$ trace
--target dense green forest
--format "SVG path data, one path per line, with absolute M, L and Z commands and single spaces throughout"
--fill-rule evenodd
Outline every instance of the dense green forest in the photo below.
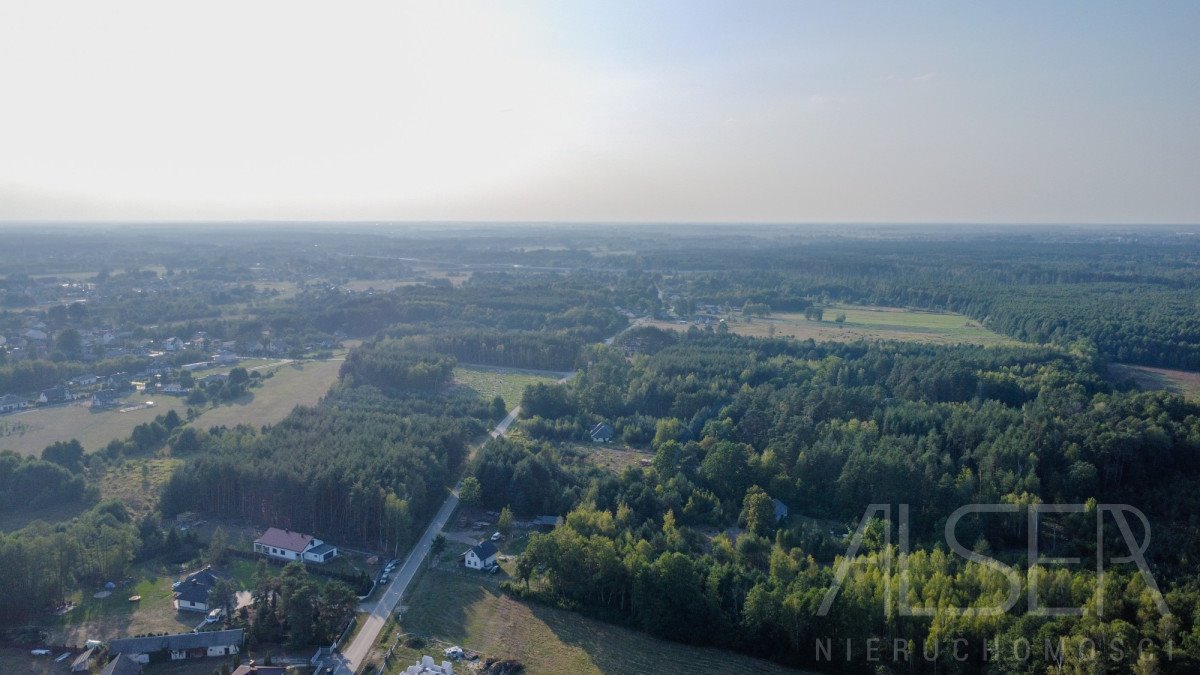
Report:
M 962 670 L 982 666 L 982 637 L 1068 635 L 1073 640 L 1123 634 L 1149 639 L 1159 651 L 1172 642 L 1177 669 L 1200 655 L 1193 617 L 1197 547 L 1195 481 L 1200 473 L 1200 406 L 1168 394 L 1113 391 L 1097 373 L 1095 353 L 1019 348 L 940 348 L 900 344 L 823 344 L 694 333 L 679 338 L 661 334 L 653 353 L 626 358 L 618 348 L 595 348 L 587 358 L 590 365 L 570 386 L 526 391 L 535 415 L 522 424 L 528 435 L 554 440 L 561 429 L 585 429 L 598 420 L 623 421 L 636 414 L 653 418 L 653 467 L 609 475 L 564 470 L 552 445 L 493 440 L 481 453 L 473 469 L 488 504 L 510 504 L 521 513 L 572 509 L 565 527 L 530 539 L 516 590 L 641 627 L 664 637 L 702 644 L 717 643 L 797 664 L 816 665 L 812 644 L 822 637 L 911 641 L 917 647 L 968 638 L 973 650 L 962 665 L 943 652 L 941 667 Z M 1018 610 L 997 619 L 895 619 L 882 615 L 886 550 L 877 524 L 833 613 L 823 620 L 814 614 L 832 580 L 830 563 L 846 549 L 843 526 L 823 527 L 821 521 L 856 525 L 868 503 L 908 504 L 911 512 L 913 584 L 910 599 L 915 606 L 988 606 L 1007 582 L 985 566 L 949 555 L 942 537 L 947 517 L 959 506 L 976 503 L 1026 505 L 1042 503 L 1090 504 L 1091 518 L 1054 518 L 1055 540 L 1041 542 L 1047 554 L 1095 559 L 1095 503 L 1136 503 L 1154 524 L 1154 541 L 1171 542 L 1147 552 L 1175 614 L 1161 622 L 1137 573 L 1114 580 L 1104 620 L 1031 619 Z M 964 543 L 1018 565 L 1028 536 L 1024 515 L 962 521 L 956 533 Z M 1041 582 L 1049 605 L 1092 602 L 1093 573 L 1052 567 Z M 770 498 L 780 499 L 794 514 L 781 525 L 774 522 Z M 1029 664 L 1015 664 L 997 672 L 1025 672 Z

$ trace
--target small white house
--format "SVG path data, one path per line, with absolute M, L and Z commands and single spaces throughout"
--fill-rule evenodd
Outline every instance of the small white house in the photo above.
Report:
M 471 569 L 481 570 L 490 567 L 495 564 L 498 552 L 496 546 L 490 541 L 484 541 L 470 549 L 464 554 L 464 566 Z
M 316 563 L 325 563 L 336 557 L 338 553 L 337 548 L 310 535 L 272 527 L 267 530 L 253 545 L 255 552 L 275 558 L 290 561 L 299 560 Z

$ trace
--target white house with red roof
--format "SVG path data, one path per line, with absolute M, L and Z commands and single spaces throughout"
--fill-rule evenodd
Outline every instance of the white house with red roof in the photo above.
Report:
M 272 527 L 253 543 L 254 551 L 273 558 L 291 561 L 299 560 L 316 563 L 325 563 L 337 556 L 337 548 L 310 535 Z

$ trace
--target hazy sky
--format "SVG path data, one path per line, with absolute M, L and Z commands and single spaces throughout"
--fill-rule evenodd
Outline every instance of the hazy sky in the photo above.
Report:
M 58 2 L 0 0 L 0 219 L 363 219 L 725 221 L 1200 222 L 1200 2 L 699 2 L 353 2 Z

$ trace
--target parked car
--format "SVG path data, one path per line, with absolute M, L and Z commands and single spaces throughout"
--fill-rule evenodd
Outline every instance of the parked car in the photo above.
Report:
M 49 656 L 51 652 L 49 649 L 43 649 L 39 648 L 31 650 L 31 655 L 36 656 Z
M 208 623 L 215 623 L 219 621 L 223 618 L 224 614 L 224 610 L 221 608 L 216 608 L 209 612 L 205 620 L 207 624 Z
M 503 537 L 502 533 L 498 532 L 495 532 L 490 538 L 493 542 L 501 540 Z
M 388 574 L 384 574 L 380 577 L 379 581 L 379 585 L 385 585 L 390 581 L 390 577 Z

